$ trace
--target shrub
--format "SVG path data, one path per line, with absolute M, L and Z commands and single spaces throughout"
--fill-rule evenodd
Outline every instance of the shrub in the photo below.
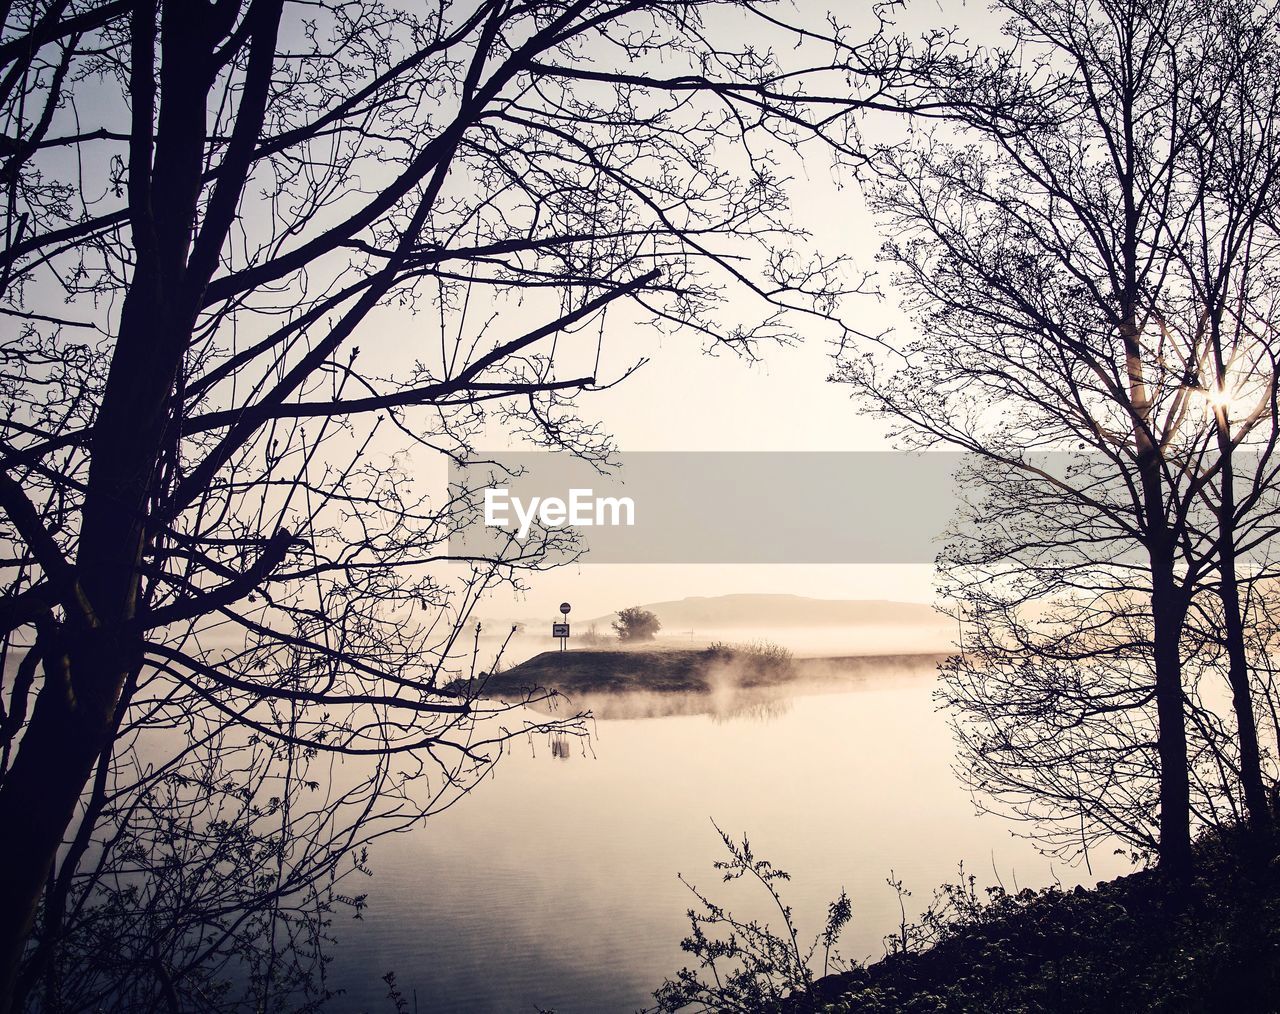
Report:
M 711 1012 L 753 1012 L 784 1009 L 821 1010 L 809 1002 L 816 979 L 842 966 L 834 948 L 853 911 L 845 891 L 830 905 L 824 927 L 807 947 L 801 947 L 791 908 L 783 902 L 777 884 L 790 879 L 789 874 L 756 857 L 746 835 L 739 844 L 715 826 L 730 856 L 713 864 L 725 883 L 746 878 L 764 889 L 783 922 L 779 931 L 760 921 L 739 919 L 681 877 L 700 905 L 688 911 L 692 933 L 682 941 L 681 948 L 698 959 L 698 968 L 682 968 L 675 978 L 666 980 L 654 994 L 657 1004 L 653 1011 L 667 1014 L 688 1009 Z M 821 948 L 821 968 L 814 966 Z
M 613 621 L 612 626 L 619 639 L 624 642 L 646 641 L 653 640 L 661 625 L 660 621 L 655 614 L 638 606 L 621 609 L 617 614 L 617 620 Z
M 741 682 L 748 685 L 754 682 L 773 682 L 792 675 L 794 670 L 794 660 L 792 652 L 776 643 L 761 640 L 742 644 L 735 644 L 717 641 L 710 645 L 709 650 L 725 661 L 738 667 Z

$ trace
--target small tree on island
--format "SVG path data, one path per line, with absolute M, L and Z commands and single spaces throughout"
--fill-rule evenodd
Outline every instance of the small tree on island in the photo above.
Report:
M 661 625 L 657 616 L 652 612 L 637 606 L 623 609 L 617 613 L 617 620 L 613 621 L 612 626 L 620 640 L 625 642 L 653 640 Z

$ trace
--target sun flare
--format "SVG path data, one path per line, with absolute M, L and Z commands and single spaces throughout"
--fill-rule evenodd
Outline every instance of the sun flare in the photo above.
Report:
M 1204 404 L 1207 412 L 1212 414 L 1223 413 L 1232 418 L 1241 418 L 1253 412 L 1257 406 L 1259 393 L 1254 385 L 1247 386 L 1229 382 L 1227 383 L 1215 383 L 1200 389 L 1198 393 Z

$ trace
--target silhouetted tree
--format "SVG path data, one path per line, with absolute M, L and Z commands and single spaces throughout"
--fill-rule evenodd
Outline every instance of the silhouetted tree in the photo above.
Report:
M 1162 865 L 1182 873 L 1190 862 L 1192 779 L 1198 760 L 1188 745 L 1188 665 L 1202 645 L 1188 639 L 1188 613 L 1209 592 L 1238 620 L 1236 556 L 1242 545 L 1258 546 L 1262 519 L 1274 513 L 1275 323 L 1268 291 L 1274 267 L 1275 129 L 1277 125 L 1276 14 L 1271 6 L 1113 0 L 1007 2 L 1009 44 L 962 57 L 936 78 L 937 96 L 951 108 L 947 124 L 881 150 L 872 202 L 894 239 L 885 248 L 920 325 L 917 338 L 884 356 L 845 356 L 838 373 L 870 406 L 904 423 L 903 434 L 921 444 L 946 443 L 978 454 L 988 465 L 976 473 L 1006 495 L 942 561 L 944 580 L 960 597 L 977 649 L 956 659 L 951 702 L 984 721 L 1005 714 L 972 744 L 982 789 L 1046 801 L 1054 818 L 1083 820 L 1086 802 L 1108 820 L 1092 781 L 1124 794 L 1136 786 L 1120 783 L 1134 758 L 1155 745 L 1159 833 L 1136 829 L 1151 811 L 1139 790 L 1115 827 L 1159 848 Z M 1226 628 L 1241 783 L 1256 823 L 1268 823 L 1247 673 L 1234 620 Z M 1243 447 L 1261 452 L 1246 499 L 1232 500 Z M 1086 741 L 1086 712 L 1121 737 Z M 1056 611 L 1053 623 L 1022 615 L 1032 603 Z M 1024 510 L 1028 531 L 1011 522 Z
M 328 3 L 36 0 L 0 6 L 0 311 L 10 323 L 1 354 L 0 501 L 4 519 L 4 707 L 0 761 L 0 1010 L 23 1004 L 39 984 L 49 1006 L 214 1007 L 209 978 L 230 961 L 250 961 L 250 1001 L 265 1009 L 290 982 L 271 943 L 300 956 L 318 941 L 333 889 L 319 886 L 366 842 L 447 805 L 481 777 L 511 736 L 575 726 L 503 714 L 475 677 L 480 642 L 463 634 L 477 597 L 546 559 L 546 543 L 512 544 L 500 559 L 451 560 L 445 542 L 475 490 L 436 496 L 420 480 L 428 455 L 468 456 L 473 438 L 494 421 L 540 445 L 600 460 L 610 444 L 573 402 L 629 372 L 604 350 L 605 318 L 678 329 L 744 352 L 787 335 L 790 310 L 830 316 L 846 291 L 840 262 L 814 261 L 790 228 L 771 145 L 819 135 L 854 155 L 846 104 L 805 88 L 809 67 L 782 67 L 768 47 L 714 44 L 706 12 L 773 34 L 786 30 L 767 4 L 746 0 L 482 0 L 410 10 L 372 0 Z M 882 34 L 855 48 L 834 29 L 791 36 L 823 48 L 817 68 L 890 79 L 900 51 Z M 341 786 L 314 770 L 339 755 L 354 759 Z
M 1158 853 L 1160 761 L 1156 747 L 1158 731 L 1151 648 L 1153 633 L 1143 555 L 1086 507 L 1063 497 L 1053 481 L 1039 481 L 1018 468 L 979 459 L 959 474 L 967 501 L 939 558 L 939 590 L 962 625 L 960 652 L 945 662 L 938 697 L 950 708 L 958 746 L 956 772 L 981 805 L 1023 822 L 1043 849 L 1072 860 L 1118 842 L 1137 857 Z M 1218 647 L 1184 623 L 1180 644 L 1188 716 L 1187 759 L 1189 806 L 1198 823 L 1208 824 L 1233 815 L 1214 812 L 1232 795 L 1235 779 L 1217 765 L 1215 754 L 1232 738 L 1197 697 L 1197 686 L 1221 679 Z M 1045 455 L 1039 461 L 1055 475 L 1068 472 L 1083 480 L 1089 460 Z M 1101 466 L 1093 471 L 1095 493 L 1108 488 Z

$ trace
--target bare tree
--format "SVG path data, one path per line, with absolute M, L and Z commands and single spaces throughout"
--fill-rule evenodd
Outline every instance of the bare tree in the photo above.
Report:
M 0 809 L 7 858 L 0 870 L 0 1008 L 23 1004 L 39 984 L 54 1003 L 208 1005 L 219 966 L 249 961 L 254 1003 L 269 1007 L 291 979 L 260 939 L 295 929 L 317 943 L 343 859 L 379 833 L 411 824 L 473 786 L 512 737 L 566 727 L 485 701 L 479 641 L 464 634 L 477 596 L 545 560 L 545 543 L 516 547 L 498 559 L 453 560 L 446 541 L 473 489 L 442 498 L 420 479 L 428 455 L 468 456 L 487 425 L 503 425 L 540 445 L 598 460 L 609 452 L 607 436 L 575 411 L 575 399 L 627 375 L 605 346 L 606 319 L 682 331 L 750 353 L 758 342 L 788 338 L 788 313 L 831 315 L 846 290 L 840 261 L 814 261 L 790 226 L 774 147 L 818 134 L 853 155 L 847 101 L 804 90 L 808 72 L 749 44 L 716 45 L 708 24 L 719 17 L 770 34 L 786 29 L 765 4 L 747 0 L 445 0 L 418 14 L 372 0 L 328 3 L 35 0 L 0 5 L 0 183 L 4 190 L 0 309 L 11 325 L 2 347 L 5 674 Z M 899 49 L 882 34 L 855 48 L 835 29 L 791 36 L 823 48 L 819 66 L 884 82 Z M 338 756 L 365 764 L 346 786 L 308 771 Z M 130 955 L 112 977 L 92 953 L 118 944 Z M 237 893 L 227 863 L 257 865 L 261 877 Z M 726 287 L 756 300 L 725 307 Z M 146 913 L 112 942 L 137 904 Z M 458 586 L 443 565 L 471 568 Z M 412 325 L 380 308 L 415 311 Z
M 1218 28 L 1206 67 L 1214 76 L 1197 84 L 1190 97 L 1203 128 L 1189 139 L 1188 166 L 1200 183 L 1196 226 L 1176 248 L 1186 287 L 1180 315 L 1161 326 L 1185 329 L 1174 338 L 1184 351 L 1188 382 L 1203 395 L 1213 434 L 1210 452 L 1190 465 L 1201 474 L 1195 488 L 1214 518 L 1212 547 L 1239 752 L 1240 778 L 1249 817 L 1257 831 L 1269 831 L 1273 819 L 1264 783 L 1247 648 L 1246 611 L 1242 595 L 1242 555 L 1255 554 L 1268 541 L 1276 513 L 1277 372 L 1280 367 L 1280 335 L 1274 287 L 1280 262 L 1274 214 L 1280 189 L 1280 90 L 1276 81 L 1274 27 L 1270 19 L 1230 7 L 1210 9 Z
M 990 547 L 1005 546 L 1011 589 L 983 591 L 979 622 L 997 623 L 1007 634 L 1025 626 L 1012 610 L 1053 594 L 1066 606 L 1057 633 L 1038 632 L 1035 659 L 1019 676 L 1044 691 L 1029 714 L 1047 720 L 1032 739 L 1055 780 L 1080 775 L 1081 755 L 1052 730 L 1081 713 L 1066 704 L 1060 716 L 1037 710 L 1078 692 L 1094 699 L 1085 712 L 1127 725 L 1124 735 L 1143 737 L 1145 720 L 1116 710 L 1152 706 L 1159 787 L 1157 844 L 1162 865 L 1179 873 L 1188 869 L 1195 761 L 1188 744 L 1187 616 L 1194 600 L 1223 573 L 1224 539 L 1238 550 L 1250 517 L 1265 516 L 1274 479 L 1264 453 L 1247 506 L 1223 498 L 1235 449 L 1252 438 L 1269 450 L 1274 431 L 1273 328 L 1253 302 L 1268 259 L 1275 115 L 1274 10 L 1250 5 L 1092 0 L 1008 2 L 1010 46 L 969 54 L 936 80 L 952 111 L 945 125 L 882 151 L 873 203 L 894 235 L 887 256 L 900 267 L 906 300 L 921 322 L 919 338 L 883 357 L 844 357 L 839 373 L 872 407 L 901 421 L 913 441 L 947 443 L 979 454 L 1005 482 L 1011 469 L 1032 529 L 1023 544 L 994 517 L 973 551 L 943 565 L 991 567 Z M 1241 323 L 1222 359 L 1244 375 L 1230 389 L 1256 388 L 1261 397 L 1232 427 L 1214 422 L 1205 405 L 1225 402 L 1217 375 L 1202 383 L 1201 367 L 1215 360 L 1212 322 L 1229 305 Z M 1248 693 L 1237 696 L 1241 775 L 1255 820 L 1267 823 Z M 1030 641 L 1020 635 L 1003 644 L 981 632 L 984 660 Z M 1090 769 L 1111 786 L 1132 758 Z M 1217 583 L 1227 609 L 1238 615 L 1229 576 Z M 956 699 L 967 706 L 988 690 L 972 682 Z M 1116 826 L 1146 838 L 1133 810 Z M 1140 676 L 1144 656 L 1154 672 L 1149 695 Z M 1105 617 L 1118 624 L 1098 644 Z M 1010 789 L 1039 791 L 1021 778 Z M 1019 694 L 1017 678 L 1000 692 Z M 1146 603 L 1134 617 L 1135 593 Z
M 961 651 L 944 664 L 938 698 L 951 710 L 958 746 L 956 770 L 980 806 L 1026 822 L 1028 834 L 1048 853 L 1089 862 L 1092 851 L 1120 844 L 1136 859 L 1159 853 L 1160 757 L 1151 644 L 1153 636 L 1145 555 L 1087 505 L 1063 498 L 1055 482 L 1038 479 L 1019 468 L 979 459 L 960 474 L 970 493 L 938 562 L 940 590 L 962 627 Z M 1240 816 L 1233 799 L 1239 781 L 1238 754 L 1220 716 L 1223 694 L 1213 692 L 1225 676 L 1219 630 L 1203 622 L 1202 611 L 1218 599 L 1207 588 L 1190 607 L 1179 643 L 1187 720 L 1188 806 L 1197 825 L 1216 825 Z M 1102 464 L 1082 457 L 1045 455 L 1038 460 L 1055 476 L 1067 474 L 1099 495 L 1114 481 Z

